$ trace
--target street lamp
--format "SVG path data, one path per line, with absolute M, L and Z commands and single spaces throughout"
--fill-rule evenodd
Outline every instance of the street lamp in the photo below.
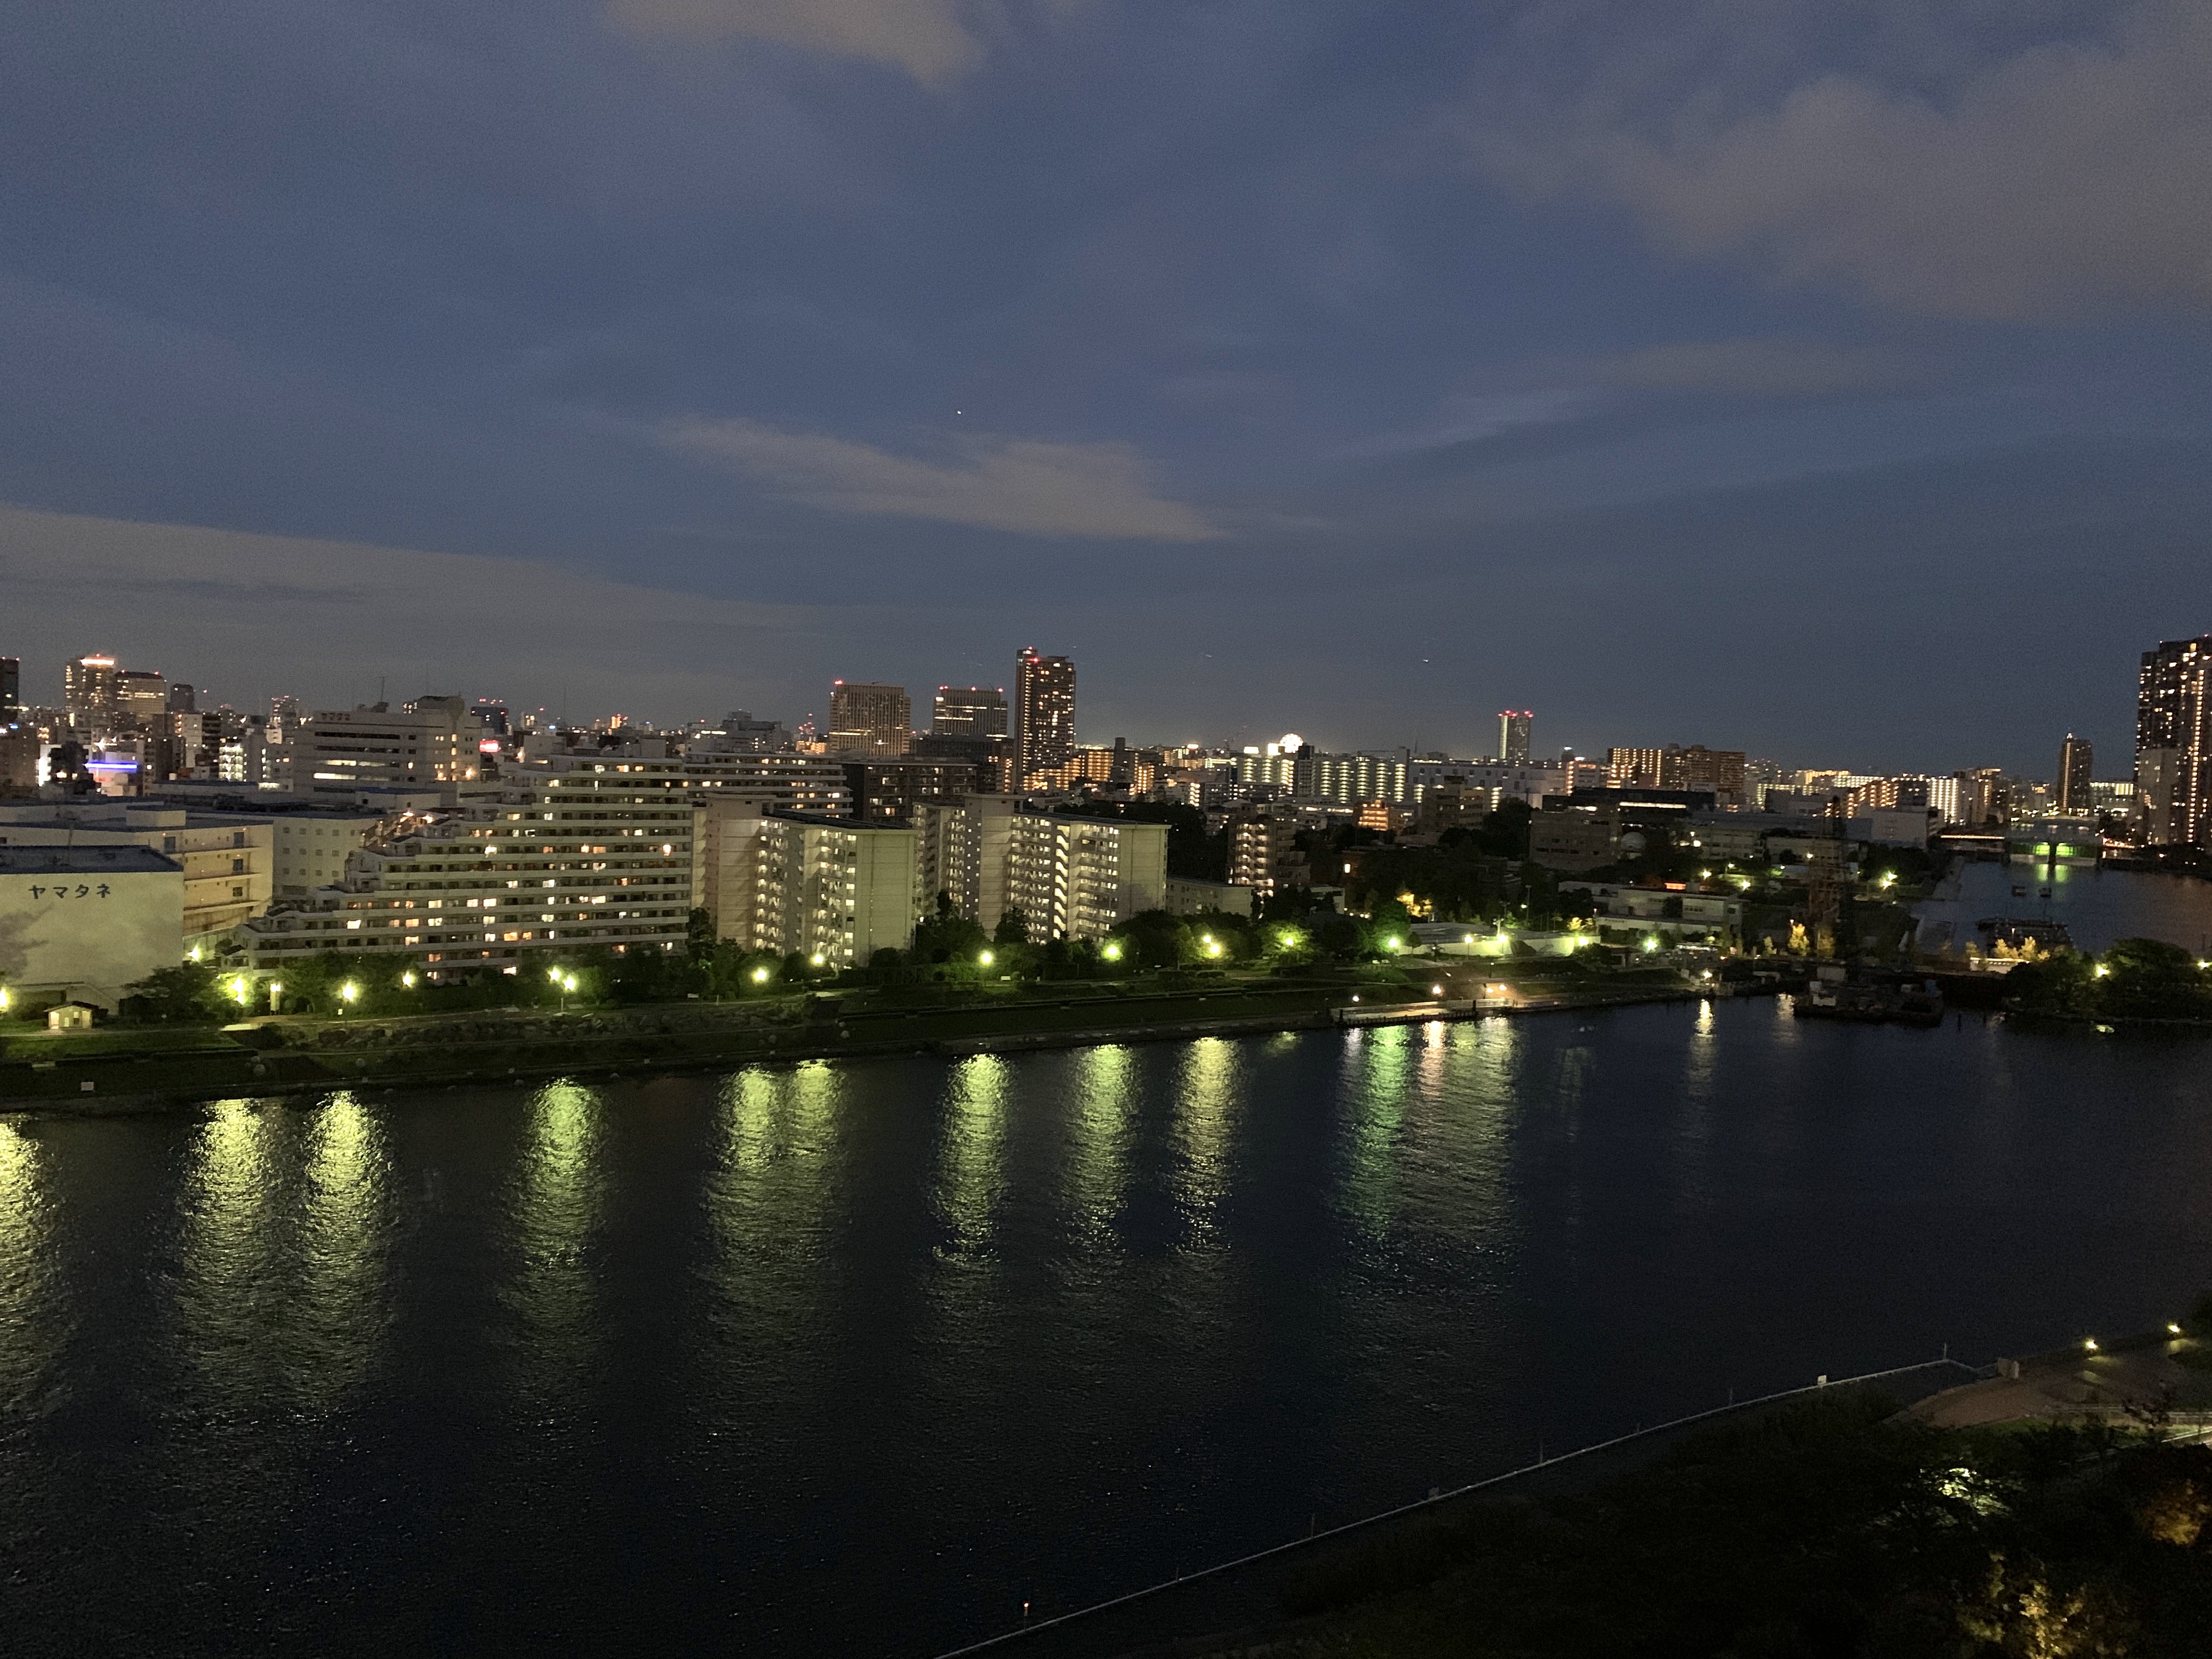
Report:
M 978 960 L 981 965 L 988 967 L 994 964 L 994 953 L 988 950 L 985 950 L 979 953 Z
M 1122 948 L 1119 941 L 1108 941 L 1103 948 L 1102 954 L 1104 959 L 1109 961 L 1119 961 L 1122 954 Z
M 349 980 L 339 988 L 339 995 L 344 1004 L 350 1005 L 357 1000 L 360 994 L 360 986 L 356 982 Z
M 770 977 L 769 969 L 763 965 L 752 970 L 750 978 L 757 984 L 765 984 Z

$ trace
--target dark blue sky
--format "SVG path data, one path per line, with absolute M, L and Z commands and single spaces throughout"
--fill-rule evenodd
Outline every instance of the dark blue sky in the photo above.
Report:
M 1319 0 L 260 0 L 0 1 L 0 572 L 13 594 L 0 629 L 38 692 L 75 651 L 106 647 L 242 702 L 285 690 L 321 702 L 434 689 L 673 720 L 742 704 L 795 720 L 835 677 L 1002 682 L 1024 643 L 1078 657 L 1085 738 L 1255 740 L 1290 728 L 1330 745 L 1486 749 L 1500 705 L 1536 708 L 1540 747 L 1704 740 L 1802 764 L 1931 767 L 1996 763 L 2046 771 L 2069 726 L 2098 740 L 2103 775 L 2126 774 L 2135 653 L 2212 627 L 2203 585 L 2212 529 L 2212 12 L 2201 4 L 1901 0 L 1423 5 Z

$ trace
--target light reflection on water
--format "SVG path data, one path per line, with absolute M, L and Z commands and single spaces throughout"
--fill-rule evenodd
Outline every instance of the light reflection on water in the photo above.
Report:
M 333 1095 L 308 1121 L 301 1188 L 297 1255 L 300 1268 L 298 1341 L 290 1377 L 296 1402 L 306 1410 L 328 1411 L 366 1380 L 381 1350 L 389 1313 L 385 1257 L 388 1235 L 389 1168 L 382 1121 L 349 1091 Z
M 331 1412 L 363 1383 L 380 1356 L 388 1316 L 389 1170 L 382 1121 L 349 1091 L 340 1091 L 304 1112 L 267 1102 L 229 1099 L 212 1105 L 193 1138 L 186 1160 L 174 1297 L 167 1310 L 179 1352 L 199 1374 L 210 1403 L 245 1417 L 274 1406 L 317 1415 Z
M 601 1159 L 605 1106 L 596 1089 L 562 1079 L 539 1089 L 529 1101 L 527 1132 L 507 1210 L 512 1264 L 501 1290 L 513 1328 L 512 1366 L 515 1385 L 534 1412 L 545 1413 L 573 1406 L 582 1381 L 608 1335 L 598 1284 L 588 1254 L 601 1218 L 606 1179 Z
M 1182 1070 L 1175 1087 L 1176 1145 L 1181 1162 L 1175 1189 L 1192 1244 L 1217 1249 L 1221 1243 L 1221 1208 L 1231 1188 L 1230 1149 L 1244 1102 L 1242 1044 L 1227 1039 L 1207 1036 L 1182 1046 Z
M 198 1115 L 0 1125 L 0 1534 L 16 1566 L 10 1595 L 82 1651 L 217 1647 L 253 1620 L 305 1650 L 336 1650 L 371 1628 L 411 1649 L 477 1620 L 536 1650 L 915 1653 L 989 1632 L 1031 1599 L 1042 1612 L 1372 1508 L 1724 1395 L 1960 1348 L 1990 1354 L 2160 1316 L 2212 1273 L 2212 1093 L 2199 1048 L 2068 1042 L 1970 1024 L 1935 1032 L 1799 1024 L 1782 1004 L 1725 1003 L 1025 1055 L 821 1064 L 634 1084 L 218 1105 Z M 144 1516 L 195 1539 L 188 1566 L 154 1548 Z
M 1013 1069 L 1010 1062 L 996 1055 L 975 1055 L 955 1063 L 947 1085 L 939 1148 L 937 1187 L 939 1205 L 953 1231 L 947 1248 L 953 1255 L 979 1256 L 989 1249 L 996 1209 L 1004 1189 L 1008 1106 Z
M 42 1154 L 37 1141 L 14 1125 L 0 1121 L 0 1418 L 31 1409 L 56 1360 L 66 1335 L 67 1318 L 53 1265 L 50 1231 L 54 1222 L 42 1174 Z
M 227 1100 L 214 1105 L 199 1131 L 187 1175 L 182 1212 L 185 1222 L 173 1313 L 179 1324 L 179 1346 L 201 1372 L 210 1399 L 239 1410 L 258 1404 L 272 1374 L 282 1374 L 279 1326 L 289 1303 L 278 1278 L 284 1243 L 276 1220 L 285 1184 L 274 1153 L 276 1116 L 244 1100 Z
M 1078 1052 L 1068 1060 L 1073 1070 L 1072 1109 L 1073 1115 L 1066 1184 L 1072 1211 L 1087 1243 L 1109 1253 L 1119 1250 L 1115 1224 L 1125 1202 L 1137 1075 L 1132 1051 L 1125 1045 L 1111 1044 Z

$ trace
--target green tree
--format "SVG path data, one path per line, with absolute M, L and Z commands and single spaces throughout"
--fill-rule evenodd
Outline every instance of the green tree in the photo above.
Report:
M 2106 951 L 2099 962 L 2096 988 L 2100 1010 L 2115 1017 L 2146 1018 L 2199 1018 L 2212 1014 L 2212 997 L 2208 997 L 2206 975 L 2188 951 L 2161 941 L 2136 938 L 2120 940 Z
M 1395 897 L 1376 904 L 1368 918 L 1373 949 L 1409 949 L 1415 944 L 1415 938 L 1413 933 L 1413 919 L 1402 902 Z M 1394 948 L 1388 942 L 1394 939 L 1398 942 Z
M 1109 936 L 1123 942 L 1125 961 L 1145 969 L 1162 969 L 1177 965 L 1184 959 L 1187 933 L 1182 920 L 1164 910 L 1143 911 L 1117 925 Z
M 939 892 L 933 911 L 917 925 L 911 953 L 916 963 L 923 964 L 972 963 L 988 941 L 983 929 L 971 918 L 959 913 L 947 892 Z
M 1008 907 L 1003 913 L 992 933 L 991 941 L 994 946 L 1006 947 L 1026 945 L 1029 940 L 1029 923 L 1024 913 L 1018 907 Z
M 1368 947 L 1368 927 L 1358 917 L 1332 912 L 1316 919 L 1310 930 L 1314 947 L 1325 955 L 1340 960 L 1348 960 L 1364 954 Z
M 1516 799 L 1504 801 L 1486 817 L 1478 831 L 1478 844 L 1482 851 L 1492 855 L 1517 860 L 1528 858 L 1533 811 L 1525 800 Z
M 152 1024 L 212 1024 L 236 1017 L 240 1008 L 234 1000 L 227 1002 L 215 968 L 206 963 L 188 962 L 158 969 L 128 987 L 120 1005 L 120 1013 L 131 1022 Z

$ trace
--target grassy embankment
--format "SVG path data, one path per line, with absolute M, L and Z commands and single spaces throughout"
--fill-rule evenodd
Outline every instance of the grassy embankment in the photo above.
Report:
M 1217 972 L 1142 975 L 1124 981 L 837 988 L 809 994 L 629 1007 L 500 1009 L 428 1016 L 384 1013 L 342 1018 L 273 1017 L 226 1027 L 112 1025 L 82 1033 L 49 1034 L 24 1024 L 0 1025 L 0 1103 L 98 1105 L 117 1098 L 198 1097 L 364 1083 L 389 1085 L 711 1066 L 761 1061 L 933 1049 L 944 1052 L 1042 1045 L 1095 1034 L 1134 1039 L 1201 1035 L 1207 1031 L 1328 1026 L 1352 1002 L 1374 1012 L 1428 1001 L 1440 968 L 1423 961 L 1285 975 Z M 1681 983 L 1663 971 L 1597 973 L 1568 961 L 1460 965 L 1454 978 L 1506 981 L 1531 1000 L 1573 1003 L 1639 1000 L 1681 992 Z

